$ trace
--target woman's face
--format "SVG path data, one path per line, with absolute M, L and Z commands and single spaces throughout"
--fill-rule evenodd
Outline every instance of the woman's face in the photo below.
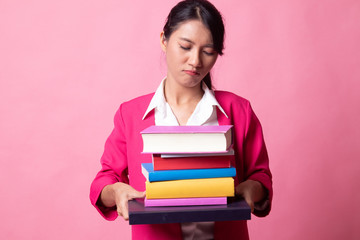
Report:
M 167 66 L 168 70 L 167 75 L 167 81 L 173 81 L 184 87 L 197 87 L 201 81 L 209 72 L 215 63 L 217 58 L 218 54 L 213 47 L 213 41 L 211 33 L 199 20 L 189 20 L 181 24 L 171 35 L 167 40 L 162 33 L 161 36 L 161 46 L 166 55 Z

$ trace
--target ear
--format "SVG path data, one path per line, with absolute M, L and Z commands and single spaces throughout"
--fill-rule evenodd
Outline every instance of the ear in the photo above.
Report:
M 165 37 L 163 30 L 160 34 L 160 44 L 162 49 L 166 54 L 167 41 Z

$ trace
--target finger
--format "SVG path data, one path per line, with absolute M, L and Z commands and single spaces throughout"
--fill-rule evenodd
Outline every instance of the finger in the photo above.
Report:
M 128 202 L 126 198 L 122 198 L 124 199 L 120 202 L 121 208 L 122 218 L 123 216 L 124 220 L 128 220 L 129 216 L 128 218 Z
M 123 216 L 122 212 L 122 208 L 120 202 L 116 202 L 116 207 L 118 215 L 118 216 L 122 217 Z
M 122 213 L 120 208 L 117 208 L 117 210 L 118 216 L 122 217 Z
M 252 214 L 254 211 L 254 203 L 251 199 L 251 198 L 247 196 L 246 195 L 245 200 L 251 209 Z
M 121 198 L 116 202 L 117 212 L 119 216 L 124 218 L 124 206 L 123 201 L 125 201 L 121 199 L 125 199 L 126 203 L 127 202 L 126 198 Z
M 251 209 L 251 213 L 255 212 L 254 211 L 254 205 L 252 201 L 249 205 Z
M 123 216 L 122 211 L 122 209 L 120 203 L 116 203 L 116 207 L 118 215 L 118 216 L 122 217 Z

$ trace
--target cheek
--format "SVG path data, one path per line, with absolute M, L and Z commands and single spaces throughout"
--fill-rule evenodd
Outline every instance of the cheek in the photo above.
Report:
M 211 69 L 214 65 L 216 62 L 216 58 L 211 58 L 206 60 L 206 64 L 207 68 Z
M 167 57 L 167 62 L 170 64 L 180 64 L 186 62 L 186 58 L 185 54 L 180 51 L 177 49 L 169 49 L 166 55 Z

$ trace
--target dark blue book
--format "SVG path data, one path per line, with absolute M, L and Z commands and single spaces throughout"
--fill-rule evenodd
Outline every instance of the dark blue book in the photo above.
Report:
M 229 198 L 227 205 L 199 206 L 187 206 L 165 207 L 144 207 L 143 199 L 131 200 L 128 202 L 129 210 L 129 225 L 146 224 L 157 224 L 170 223 L 193 222 L 218 221 L 251 220 L 251 209 L 243 199 Z
M 192 169 L 170 170 L 162 170 L 154 171 L 152 163 L 142 163 L 142 173 L 149 182 L 160 181 L 180 180 L 185 179 L 194 179 L 211 178 L 234 177 L 236 174 L 236 170 L 234 167 L 226 168 L 220 168 L 198 169 Z

